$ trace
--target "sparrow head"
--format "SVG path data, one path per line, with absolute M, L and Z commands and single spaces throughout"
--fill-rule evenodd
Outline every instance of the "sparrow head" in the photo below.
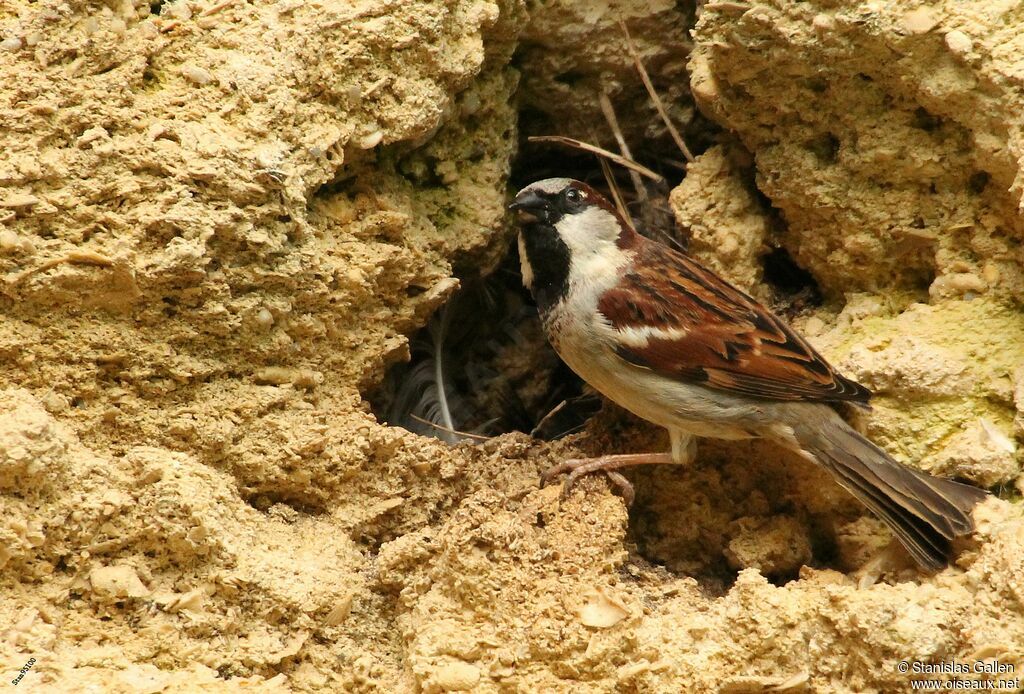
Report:
M 625 263 L 627 253 L 636 243 L 638 236 L 607 199 L 587 184 L 569 178 L 552 178 L 536 182 L 520 190 L 509 208 L 516 213 L 520 225 L 519 246 L 524 285 L 532 292 L 542 310 L 564 296 L 571 283 L 593 281 L 610 272 L 614 272 Z
M 520 190 L 508 208 L 516 213 L 519 223 L 524 226 L 538 224 L 559 227 L 561 222 L 568 222 L 562 228 L 582 226 L 598 222 L 590 230 L 595 241 L 606 240 L 613 230 L 615 240 L 626 231 L 631 231 L 631 227 L 623 221 L 615 208 L 608 200 L 586 183 L 568 178 L 551 178 L 536 182 Z

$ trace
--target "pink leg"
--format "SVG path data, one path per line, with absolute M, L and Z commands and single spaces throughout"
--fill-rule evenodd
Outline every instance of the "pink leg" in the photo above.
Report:
M 568 476 L 563 484 L 560 499 L 564 500 L 580 477 L 593 472 L 602 471 L 606 472 L 611 480 L 620 490 L 628 506 L 630 506 L 635 496 L 632 485 L 616 470 L 623 467 L 650 464 L 669 464 L 673 462 L 670 453 L 648 453 L 644 454 L 632 454 L 608 455 L 595 458 L 571 459 L 550 468 L 541 475 L 540 487 L 546 486 L 555 476 L 568 472 Z

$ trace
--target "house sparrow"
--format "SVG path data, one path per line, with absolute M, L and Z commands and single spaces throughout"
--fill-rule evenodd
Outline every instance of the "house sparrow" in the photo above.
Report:
M 764 306 L 683 254 L 639 235 L 604 197 L 583 182 L 552 177 L 521 189 L 509 209 L 516 211 L 521 229 L 518 238 L 523 282 L 535 298 L 547 337 L 562 359 L 597 391 L 635 414 L 669 430 L 671 453 L 608 455 L 590 459 L 569 460 L 545 472 L 542 485 L 558 474 L 569 473 L 562 492 L 563 498 L 580 476 L 599 470 L 608 472 L 630 503 L 633 489 L 617 470 L 627 466 L 654 463 L 686 464 L 696 456 L 695 436 L 734 439 L 760 437 L 774 441 L 831 472 L 836 481 L 884 521 L 921 566 L 935 571 L 947 563 L 952 539 L 973 532 L 972 508 L 988 495 L 983 490 L 927 474 L 899 463 L 848 425 L 833 408 L 843 402 L 866 407 L 871 392 L 836 372 L 802 337 Z

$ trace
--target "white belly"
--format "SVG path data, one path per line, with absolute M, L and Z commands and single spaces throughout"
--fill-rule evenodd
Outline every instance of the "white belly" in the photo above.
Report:
M 610 326 L 599 324 L 596 319 L 589 323 L 576 317 L 597 317 L 596 307 L 585 306 L 587 297 L 571 291 L 564 303 L 549 314 L 544 322 L 549 339 L 557 352 L 572 370 L 603 395 L 642 418 L 669 429 L 704 437 L 735 439 L 760 435 L 766 422 L 764 404 L 701 386 L 661 376 L 647 369 L 628 363 L 614 352 L 608 333 Z

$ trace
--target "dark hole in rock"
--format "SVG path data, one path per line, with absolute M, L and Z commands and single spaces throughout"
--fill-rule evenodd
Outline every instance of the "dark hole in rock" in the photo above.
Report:
M 805 147 L 815 155 L 820 162 L 828 164 L 834 164 L 837 160 L 841 142 L 834 134 L 828 132 L 806 143 Z
M 990 173 L 983 171 L 978 171 L 971 175 L 968 181 L 968 187 L 971 192 L 975 194 L 979 194 L 983 192 L 988 185 L 991 179 Z
M 583 384 L 556 356 L 543 335 L 530 295 L 522 288 L 514 243 L 498 269 L 486 279 L 463 281 L 464 289 L 436 312 L 426 327 L 411 337 L 411 361 L 392 367 L 381 385 L 366 395 L 379 421 L 455 443 L 512 431 L 532 432 L 545 440 L 581 430 L 590 417 L 597 417 L 584 444 L 588 453 L 668 450 L 665 432 L 585 394 Z M 836 559 L 836 547 L 827 530 L 796 501 L 781 463 L 763 464 L 754 443 L 749 455 L 737 454 L 734 442 L 704 442 L 695 467 L 653 466 L 625 471 L 637 487 L 638 499 L 631 510 L 630 537 L 640 556 L 677 574 L 696 576 L 709 592 L 724 592 L 736 579 L 743 541 L 755 545 L 763 537 L 795 538 L 797 549 L 764 569 L 777 584 L 797 578 L 802 558 L 813 566 L 830 566 Z M 509 185 L 511 191 L 546 177 L 574 177 L 607 192 L 607 183 L 594 156 L 549 144 L 523 142 Z M 764 257 L 765 280 L 788 295 L 821 301 L 817 286 L 811 274 L 799 267 L 784 249 L 776 249 Z M 628 175 L 619 169 L 614 174 L 632 215 L 640 222 L 644 218 Z M 664 199 L 682 174 L 642 156 L 639 146 L 634 156 L 668 177 L 663 189 L 647 189 Z M 640 230 L 666 243 L 680 243 L 673 223 L 668 230 L 644 228 Z M 839 141 L 831 135 L 820 143 L 834 156 Z M 660 231 L 673 235 L 669 241 L 658 236 Z M 529 122 L 532 116 L 524 111 L 521 122 Z
M 411 362 L 394 365 L 380 386 L 367 395 L 373 411 L 381 421 L 451 442 L 474 440 L 511 431 L 531 432 L 539 438 L 553 439 L 581 430 L 588 418 L 600 408 L 600 402 L 558 358 L 544 336 L 532 298 L 521 284 L 517 247 L 513 243 L 498 269 L 487 278 L 463 281 L 463 289 L 436 312 L 427 325 L 410 339 Z M 611 197 L 598 160 L 592 154 L 547 143 L 531 143 L 524 137 L 508 184 L 511 191 L 547 177 L 569 177 L 583 180 Z M 642 233 L 677 248 L 683 245 L 667 203 L 668 192 L 680 179 L 684 169 L 653 157 L 642 159 L 666 178 L 662 183 L 645 182 L 646 203 L 641 204 L 628 172 L 616 167 L 613 174 L 630 213 Z M 521 117 L 528 124 L 532 119 L 527 109 Z M 542 113 L 532 114 L 538 126 Z M 467 267 L 462 275 L 470 275 L 474 269 Z M 638 146 L 637 158 L 647 151 Z
M 296 520 L 299 514 L 308 515 L 322 515 L 326 511 L 320 502 L 300 493 L 290 494 L 288 491 L 274 490 L 256 491 L 245 494 L 245 500 L 248 505 L 263 513 L 271 513 L 285 520 Z
M 819 94 L 826 92 L 830 86 L 826 79 L 819 77 L 815 77 L 805 80 L 805 84 L 808 89 Z
M 821 300 L 820 290 L 813 276 L 806 270 L 798 265 L 785 248 L 776 248 L 762 257 L 765 280 L 780 292 L 789 296 L 804 294 L 812 305 L 820 304 Z
M 487 278 L 463 282 L 463 288 L 433 315 L 427 326 L 410 338 L 411 361 L 393 366 L 380 386 L 367 396 L 373 411 L 382 422 L 449 442 L 472 441 L 512 431 L 533 432 L 540 438 L 554 439 L 578 431 L 599 403 L 596 397 L 582 398 L 582 382 L 558 358 L 544 336 L 533 301 L 521 284 L 514 243 L 496 272 Z
M 570 70 L 559 74 L 554 77 L 555 81 L 571 87 L 587 77 L 584 73 Z
M 942 123 L 942 118 L 931 113 L 922 107 L 918 107 L 913 113 L 912 124 L 915 127 L 928 132 L 932 132 L 938 129 Z

